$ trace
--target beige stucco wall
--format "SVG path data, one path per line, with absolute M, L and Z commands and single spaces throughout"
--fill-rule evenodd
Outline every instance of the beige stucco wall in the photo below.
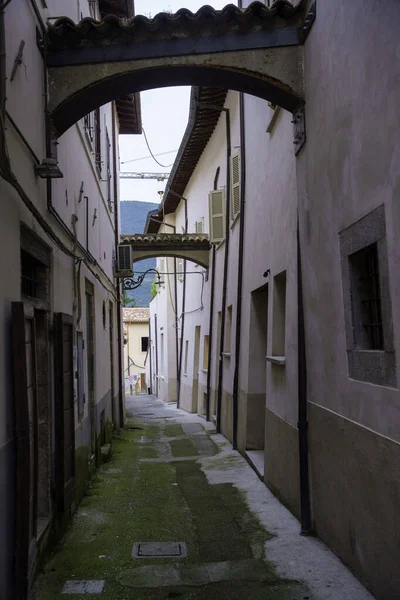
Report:
M 135 381 L 130 381 L 128 378 L 129 375 L 138 377 L 139 384 L 141 380 L 140 375 L 146 373 L 146 368 L 145 363 L 147 352 L 142 352 L 141 347 L 141 337 L 149 337 L 149 327 L 148 323 L 124 322 L 124 331 L 127 342 L 124 346 L 124 370 L 125 388 L 126 390 L 130 389 L 131 384 L 135 392 Z M 147 393 L 147 385 L 140 391 L 143 393 Z M 128 364 L 128 357 L 133 361 L 133 365 L 130 360 Z

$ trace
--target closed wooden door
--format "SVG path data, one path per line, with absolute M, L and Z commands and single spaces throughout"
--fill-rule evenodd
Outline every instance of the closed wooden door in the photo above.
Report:
M 15 563 L 15 600 L 26 600 L 33 578 L 37 555 L 36 532 L 37 497 L 37 427 L 36 382 L 35 331 L 34 319 L 25 316 L 23 303 L 12 303 L 12 341 L 15 419 L 17 443 L 16 470 L 16 538 Z

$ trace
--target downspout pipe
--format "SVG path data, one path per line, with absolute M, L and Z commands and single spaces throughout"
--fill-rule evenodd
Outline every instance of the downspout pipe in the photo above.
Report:
M 154 315 L 155 327 L 155 362 L 156 388 L 156 395 L 158 398 L 159 386 L 159 380 L 158 359 L 158 335 L 157 318 L 157 314 Z
M 241 179 L 240 216 L 239 242 L 238 257 L 238 268 L 236 312 L 236 328 L 235 351 L 235 363 L 233 385 L 233 449 L 237 449 L 238 416 L 239 398 L 239 379 L 240 359 L 241 337 L 242 301 L 243 273 L 244 249 L 244 235 L 245 215 L 246 193 L 246 179 L 245 128 L 244 105 L 244 94 L 240 93 L 239 97 L 240 111 L 240 144 L 241 166 Z
M 180 406 L 181 387 L 182 375 L 182 370 L 183 348 L 184 338 L 185 316 L 186 294 L 186 260 L 184 260 L 183 269 L 183 283 L 182 306 L 182 312 L 181 337 L 180 341 L 179 364 L 179 375 L 178 379 L 177 400 L 177 408 L 181 407 Z M 182 197 L 183 202 L 184 200 L 185 216 L 185 228 L 184 233 L 186 234 L 188 230 L 188 218 L 187 199 Z
M 153 371 L 152 362 L 153 359 L 152 354 L 152 334 L 151 321 L 151 317 L 150 315 L 149 322 L 149 346 L 148 344 L 149 351 L 150 371 L 150 394 L 153 394 L 153 379 L 152 375 Z
M 118 345 L 118 378 L 119 390 L 118 394 L 119 412 L 119 424 L 122 429 L 124 423 L 124 402 L 123 379 L 122 375 L 123 371 L 123 343 L 122 320 L 121 318 L 122 306 L 121 287 L 118 282 L 116 286 L 117 300 L 117 327 L 118 333 L 117 337 Z M 117 156 L 116 147 L 117 149 L 116 116 L 115 104 L 113 102 L 112 107 L 112 128 L 113 150 L 113 181 L 114 203 L 114 212 L 115 256 L 117 256 L 119 240 L 119 224 L 118 201 L 118 177 Z
M 225 112 L 226 126 L 226 143 L 227 147 L 226 156 L 227 160 L 226 175 L 226 211 L 225 234 L 225 251 L 224 262 L 223 285 L 222 296 L 221 319 L 221 329 L 219 355 L 218 385 L 217 396 L 217 418 L 216 425 L 217 433 L 221 431 L 222 392 L 223 380 L 223 355 L 224 349 L 225 327 L 227 292 L 228 264 L 229 256 L 229 243 L 230 221 L 230 206 L 231 188 L 230 184 L 231 156 L 231 142 L 230 119 L 230 112 L 228 108 L 218 109 Z
M 211 285 L 210 303 L 209 326 L 209 345 L 208 362 L 207 369 L 206 408 L 206 418 L 209 422 L 211 418 L 210 412 L 211 390 L 211 378 L 212 356 L 213 329 L 214 311 L 214 300 L 215 278 L 215 272 L 216 252 L 214 244 L 212 247 L 212 262 Z
M 297 287 L 298 303 L 298 416 L 299 450 L 300 488 L 301 528 L 301 535 L 307 536 L 312 534 L 311 506 L 310 501 L 309 475 L 308 456 L 308 431 L 307 398 L 307 374 L 304 317 L 303 290 L 299 222 L 298 217 L 297 226 L 297 277 L 298 283 Z

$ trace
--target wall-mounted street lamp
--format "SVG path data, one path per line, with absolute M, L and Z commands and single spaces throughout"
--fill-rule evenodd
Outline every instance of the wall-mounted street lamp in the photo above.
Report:
M 123 283 L 123 291 L 130 291 L 135 289 L 139 287 L 143 283 L 144 279 L 147 274 L 152 272 L 156 274 L 157 278 L 156 285 L 161 285 L 165 282 L 161 281 L 160 274 L 156 269 L 149 269 L 137 277 L 136 281 L 133 277 L 131 278 L 124 278 Z

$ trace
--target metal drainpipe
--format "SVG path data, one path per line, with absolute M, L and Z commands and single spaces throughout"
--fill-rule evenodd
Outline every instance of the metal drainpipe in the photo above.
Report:
M 238 412 L 239 398 L 239 380 L 240 358 L 241 330 L 242 302 L 243 268 L 244 240 L 245 209 L 246 199 L 246 178 L 245 129 L 244 106 L 244 94 L 240 93 L 239 97 L 240 107 L 240 143 L 241 165 L 241 187 L 240 210 L 240 225 L 239 236 L 237 294 L 236 330 L 235 351 L 235 365 L 233 385 L 233 449 L 237 449 Z
M 297 287 L 298 303 L 298 415 L 299 449 L 300 487 L 301 519 L 301 535 L 310 535 L 312 531 L 309 480 L 308 455 L 308 429 L 307 406 L 307 371 L 306 360 L 305 335 L 303 293 L 301 262 L 300 233 L 299 228 L 299 217 L 297 223 L 297 275 L 298 283 Z
M 149 322 L 149 342 L 148 347 L 149 351 L 150 371 L 150 394 L 154 393 L 153 392 L 152 371 L 152 338 L 151 317 L 150 315 Z
M 226 302 L 227 296 L 227 283 L 228 269 L 229 247 L 230 217 L 230 177 L 231 145 L 230 122 L 230 113 L 228 108 L 221 109 L 225 112 L 226 122 L 227 157 L 226 190 L 226 199 L 225 250 L 224 263 L 223 286 L 222 304 L 221 313 L 221 333 L 220 338 L 219 361 L 217 404 L 217 416 L 216 428 L 219 433 L 221 429 L 222 390 L 223 380 L 223 357 L 224 347 L 225 325 Z
M 211 383 L 212 350 L 213 332 L 214 306 L 214 298 L 215 276 L 215 262 L 216 252 L 214 244 L 212 247 L 212 269 L 211 282 L 210 305 L 209 328 L 209 350 L 207 370 L 207 396 L 206 413 L 206 417 L 207 421 L 210 421 L 210 405 Z
M 123 371 L 123 338 L 121 314 L 122 307 L 121 290 L 119 282 L 116 286 L 117 298 L 117 324 L 118 334 L 117 338 L 118 346 L 118 370 L 119 392 L 118 397 L 119 401 L 120 427 L 123 427 L 124 423 L 124 404 L 123 381 L 122 375 Z M 116 149 L 117 145 L 116 122 L 115 104 L 113 102 L 112 107 L 112 127 L 113 149 L 113 171 L 114 205 L 114 221 L 115 243 L 115 255 L 117 256 L 119 238 L 118 199 L 118 182 L 117 159 L 117 154 Z
M 156 379 L 156 396 L 158 397 L 159 388 L 159 384 L 158 357 L 158 337 L 157 318 L 157 314 L 154 315 L 155 327 L 155 359 L 156 365 L 155 363 Z
M 183 284 L 182 307 L 182 324 L 180 345 L 179 364 L 179 375 L 178 379 L 177 400 L 177 408 L 179 408 L 180 404 L 181 381 L 182 375 L 182 364 L 183 346 L 184 336 L 185 314 L 186 292 L 186 259 L 183 266 Z M 184 200 L 185 212 L 185 228 L 184 233 L 186 234 L 188 230 L 188 219 L 187 200 L 182 197 L 183 202 Z

